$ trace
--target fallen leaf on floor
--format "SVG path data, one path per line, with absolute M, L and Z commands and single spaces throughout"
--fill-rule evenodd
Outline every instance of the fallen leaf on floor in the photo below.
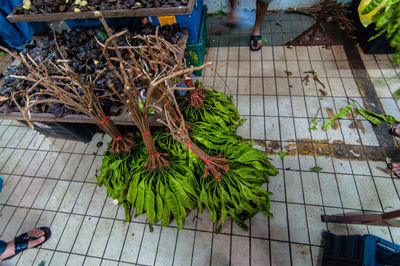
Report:
M 262 37 L 262 41 L 264 44 L 268 44 L 269 41 L 267 41 L 269 40 L 264 37 Z
M 285 73 L 289 76 L 293 75 L 293 73 L 287 70 L 285 70 Z
M 280 155 L 281 160 L 284 160 L 286 153 L 282 151 L 281 150 Z
M 276 23 L 275 24 L 282 27 L 283 26 L 281 22 L 280 21 L 276 21 Z
M 323 96 L 327 96 L 329 94 L 327 92 L 322 89 L 319 89 L 320 92 Z
M 309 169 L 313 172 L 317 172 L 317 173 L 321 171 L 323 168 L 322 168 L 318 166 L 315 166 Z

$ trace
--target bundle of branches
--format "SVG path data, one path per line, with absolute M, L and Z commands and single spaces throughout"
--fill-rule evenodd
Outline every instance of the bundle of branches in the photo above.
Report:
M 114 34 L 111 31 L 100 12 L 96 14 L 102 23 L 109 37 L 104 45 L 103 54 L 110 68 L 114 73 L 116 79 L 109 81 L 109 86 L 113 93 L 128 110 L 131 117 L 137 125 L 142 135 L 149 156 L 146 162 L 145 167 L 152 170 L 169 166 L 168 161 L 162 157 L 166 155 L 157 152 L 150 129 L 148 121 L 148 114 L 151 108 L 161 111 L 163 106 L 168 109 L 167 114 L 179 119 L 175 111 L 176 104 L 174 108 L 170 103 L 173 98 L 174 100 L 173 91 L 182 89 L 178 85 L 182 80 L 186 80 L 189 75 L 194 71 L 211 65 L 210 63 L 197 67 L 185 68 L 181 58 L 181 50 L 158 35 L 158 31 L 153 35 L 142 36 L 138 35 L 131 41 L 137 45 L 119 46 L 115 39 L 125 35 L 126 31 Z M 213 173 L 217 174 L 219 172 L 212 165 L 216 164 L 208 157 L 204 160 L 214 169 Z M 183 120 L 179 125 L 185 126 Z M 202 156 L 206 156 L 203 151 Z
M 3 50 L 8 53 L 14 58 L 20 60 L 21 64 L 27 69 L 29 74 L 24 76 L 14 76 L 12 77 L 27 81 L 32 85 L 25 90 L 18 91 L 12 94 L 13 102 L 16 104 L 23 115 L 29 126 L 33 128 L 30 111 L 35 105 L 46 103 L 57 103 L 66 105 L 67 107 L 78 111 L 91 117 L 102 126 L 107 133 L 114 139 L 109 152 L 115 153 L 129 152 L 134 144 L 131 133 L 123 137 L 111 120 L 104 114 L 100 101 L 101 97 L 106 97 L 107 94 L 101 95 L 97 95 L 94 85 L 97 79 L 103 72 L 102 70 L 93 81 L 90 76 L 88 81 L 83 77 L 72 71 L 68 64 L 69 60 L 46 57 L 43 61 L 33 59 L 29 54 L 25 54 L 16 55 L 4 47 L 0 47 Z M 22 101 L 24 105 L 17 103 Z M 21 97 L 23 100 L 16 100 Z
M 348 18 L 348 14 L 352 12 L 347 9 L 347 5 L 341 2 L 335 1 L 329 1 L 326 8 L 323 18 L 325 20 L 328 22 L 333 22 L 337 24 L 340 29 L 344 31 L 349 35 L 356 29 L 352 23 Z M 295 12 L 304 14 L 312 16 L 315 19 L 317 19 L 321 11 L 323 5 L 323 1 L 318 3 L 317 3 L 310 7 L 306 7 L 294 8 L 289 7 L 285 12 Z

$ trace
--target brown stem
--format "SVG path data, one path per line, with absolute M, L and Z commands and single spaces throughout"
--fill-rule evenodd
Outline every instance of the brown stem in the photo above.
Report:
M 148 169 L 153 171 L 157 169 L 158 168 L 164 168 L 170 166 L 169 162 L 163 157 L 167 155 L 165 154 L 160 154 L 157 150 L 154 143 L 151 133 L 150 129 L 148 127 L 148 131 L 144 132 L 140 132 L 142 133 L 143 140 L 146 146 L 149 156 L 144 166 Z

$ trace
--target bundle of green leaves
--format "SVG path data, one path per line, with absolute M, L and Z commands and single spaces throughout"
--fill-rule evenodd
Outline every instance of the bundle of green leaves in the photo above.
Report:
M 158 221 L 164 226 L 168 225 L 173 217 L 179 229 L 183 227 L 183 220 L 186 216 L 186 210 L 198 207 L 201 212 L 204 207 L 208 209 L 210 218 L 213 222 L 219 224 L 216 231 L 220 232 L 228 216 L 243 229 L 248 230 L 245 221 L 255 215 L 259 211 L 272 217 L 269 211 L 270 205 L 270 193 L 263 188 L 264 184 L 268 182 L 270 176 L 275 176 L 279 172 L 270 162 L 266 154 L 259 150 L 254 149 L 251 142 L 244 142 L 241 137 L 236 135 L 236 129 L 243 121 L 240 117 L 230 97 L 222 93 L 211 90 L 205 90 L 206 96 L 202 109 L 185 104 L 184 98 L 178 99 L 182 113 L 187 123 L 190 127 L 190 136 L 194 143 L 213 156 L 221 155 L 228 159 L 229 171 L 222 171 L 221 181 L 212 177 L 204 177 L 204 162 L 185 146 L 178 142 L 174 141 L 171 135 L 163 129 L 154 133 L 154 140 L 158 150 L 169 154 L 170 167 L 153 171 L 149 171 L 143 167 L 147 154 L 141 143 L 141 135 L 136 133 L 137 148 L 130 154 L 120 156 L 105 154 L 98 183 L 106 186 L 108 195 L 115 199 L 125 207 L 126 220 L 130 220 L 131 209 L 135 209 L 135 215 L 146 214 L 150 224 L 154 224 Z

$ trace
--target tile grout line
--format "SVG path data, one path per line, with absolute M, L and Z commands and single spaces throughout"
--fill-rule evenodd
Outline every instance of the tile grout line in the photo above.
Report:
M 300 181 L 303 200 L 303 205 L 302 203 L 305 218 L 305 222 L 307 227 L 307 231 L 308 243 L 311 259 L 311 264 L 314 265 L 312 248 L 311 243 L 312 245 L 310 231 L 310 222 L 307 215 L 307 213 L 305 195 L 304 188 L 303 184 L 302 171 L 300 171 Z M 305 106 L 305 111 L 307 115 L 307 125 L 309 120 L 308 115 L 308 109 L 307 109 L 303 82 L 302 82 L 300 78 L 300 81 L 303 94 L 303 98 Z M 300 162 L 300 156 L 301 155 L 297 154 L 297 160 L 299 169 L 301 169 Z M 294 51 L 296 52 L 297 60 L 297 65 L 299 69 L 299 73 L 301 71 L 300 68 L 299 62 L 298 60 L 297 49 Z M 284 173 L 285 191 L 286 192 L 286 171 L 284 171 Z M 309 60 L 309 64 L 311 65 L 308 49 L 305 49 L 306 53 L 307 51 L 307 56 Z M 297 133 L 296 130 L 294 130 L 295 135 L 297 140 Z M 289 210 L 288 212 L 288 226 L 289 224 Z M 286 193 L 285 194 L 285 201 L 287 201 Z M 288 231 L 288 232 L 290 236 L 290 227 Z M 310 136 L 312 140 L 312 138 L 311 133 L 310 131 Z M 291 101 L 292 106 L 293 106 L 293 102 Z M 297 146 L 297 141 L 296 142 L 296 148 Z M 290 100 L 291 98 L 293 96 L 290 96 Z M 292 108 L 292 112 L 293 114 L 293 110 Z M 289 91 L 291 94 L 290 90 Z
M 69 215 L 67 220 L 64 226 L 60 235 L 60 239 L 58 241 L 55 245 L 55 251 L 50 258 L 50 262 L 51 262 L 57 250 L 57 248 L 59 241 L 61 238 L 68 223 L 69 217 L 72 215 Z M 54 192 L 54 190 L 59 182 L 59 180 L 57 180 L 49 197 L 44 205 L 44 208 L 45 208 L 51 199 L 51 197 Z M 57 157 L 54 162 L 50 168 L 51 168 L 47 174 L 46 179 L 47 181 L 47 178 L 51 171 L 55 165 L 56 162 L 59 157 L 60 153 L 58 153 Z M 59 213 L 58 211 L 59 208 L 57 208 L 57 210 L 54 210 L 55 214 L 49 226 L 49 227 L 54 224 L 53 223 L 56 218 L 57 214 Z M 67 162 L 63 167 L 62 171 L 60 175 L 63 173 L 67 164 Z M 62 150 L 67 143 L 66 141 L 61 149 Z M 78 144 L 76 143 L 75 143 L 74 147 Z M 43 208 L 43 210 L 41 215 L 43 214 L 44 210 Z M 69 257 L 69 255 L 67 259 L 68 261 Z M 59 207 L 61 206 L 61 202 L 60 205 Z
M 284 170 L 283 173 L 283 185 L 285 189 L 285 198 L 286 214 L 287 218 L 286 218 L 288 234 L 289 249 L 290 255 L 291 253 L 290 260 L 291 264 L 293 264 L 293 256 L 291 236 L 290 230 L 289 209 L 289 205 L 287 200 L 286 181 L 286 175 Z M 289 88 L 289 96 L 290 106 L 292 107 L 293 106 L 292 97 L 292 92 L 290 89 L 290 80 L 289 75 L 287 75 L 287 79 Z M 292 119 L 294 134 L 295 139 L 297 140 L 297 131 L 296 133 L 295 127 L 295 123 L 293 115 L 293 108 L 291 108 L 291 109 L 292 115 Z M 286 71 L 288 68 L 287 62 L 288 60 L 285 47 L 285 46 L 283 46 L 283 53 L 285 57 L 285 61 Z M 312 258 L 312 250 L 310 245 L 311 243 L 311 239 L 309 238 L 309 243 L 307 246 L 309 247 L 311 263 L 313 263 Z M 304 208 L 304 212 L 305 212 L 308 235 L 308 238 L 309 236 L 308 223 L 308 221 L 306 213 L 307 213 L 305 207 Z M 296 60 L 299 71 L 300 73 L 300 67 L 298 63 L 297 51 L 295 49 L 294 51 L 296 55 Z M 300 174 L 300 181 L 303 187 L 303 181 L 301 175 L 301 171 Z M 302 190 L 303 198 L 305 204 L 304 192 L 303 188 Z M 285 163 L 283 159 L 282 162 L 284 169 L 285 167 Z M 298 159 L 298 163 L 300 164 L 300 161 L 299 155 L 297 155 Z M 308 114 L 307 108 L 305 109 L 306 113 Z M 304 88 L 303 90 L 303 96 L 304 94 Z M 296 145 L 297 147 L 297 142 L 296 140 Z M 281 143 L 282 143 L 282 139 L 281 138 Z M 278 109 L 279 111 L 279 107 L 278 105 Z M 305 103 L 306 105 L 306 100 Z M 282 144 L 281 145 L 282 148 Z

